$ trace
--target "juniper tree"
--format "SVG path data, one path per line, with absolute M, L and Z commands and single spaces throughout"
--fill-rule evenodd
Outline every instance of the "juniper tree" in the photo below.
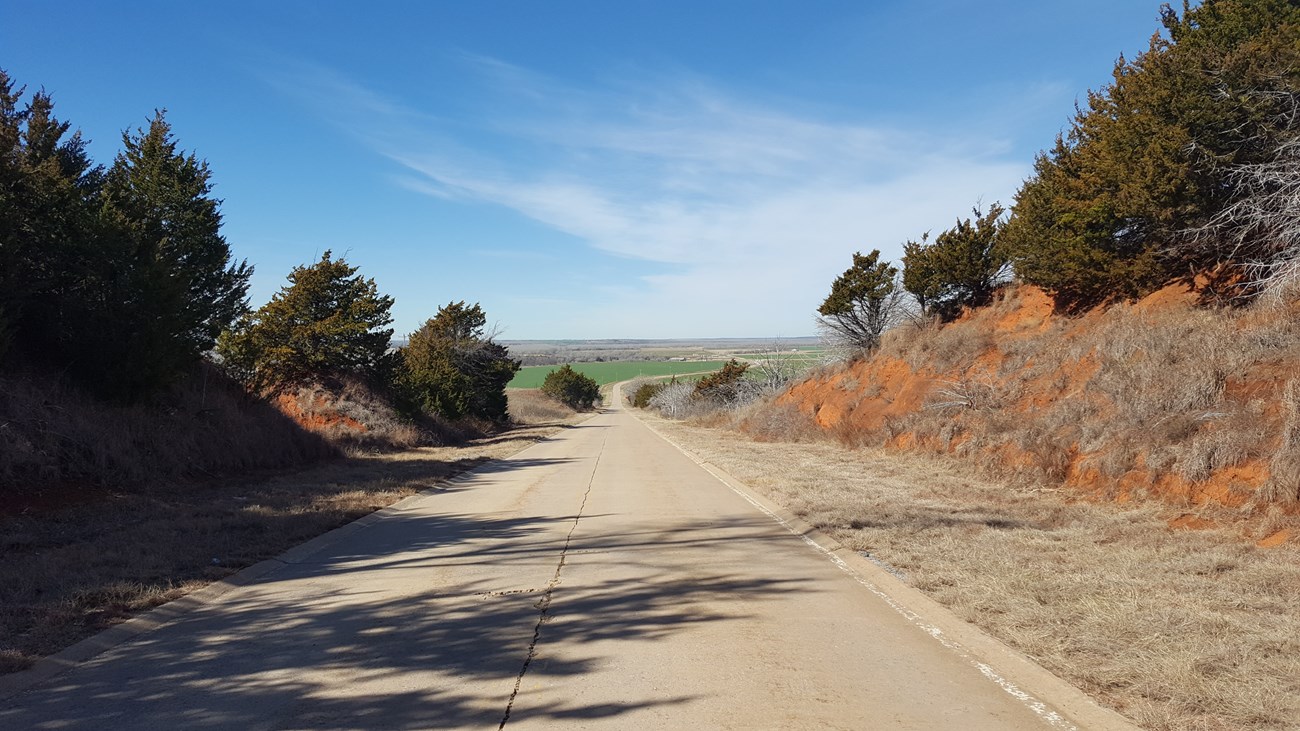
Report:
M 393 332 L 390 313 L 394 299 L 380 294 L 374 280 L 362 277 L 356 268 L 326 250 L 317 264 L 295 267 L 288 276 L 288 282 L 264 307 L 245 315 L 218 339 L 217 351 L 225 367 L 234 375 L 257 389 L 263 390 L 316 381 L 328 381 L 346 377 L 383 380 L 389 361 L 387 354 Z
M 162 112 L 156 112 L 147 129 L 123 133 L 123 148 L 108 171 L 104 187 L 103 219 L 110 228 L 110 309 L 114 326 L 96 349 L 102 354 L 111 354 L 101 376 L 105 386 L 116 393 L 134 395 L 156 388 L 195 362 L 215 344 L 217 336 L 247 309 L 246 295 L 252 268 L 245 262 L 234 263 L 229 245 L 221 234 L 220 201 L 212 197 L 209 166 L 193 154 L 180 151 Z
M 573 409 L 581 411 L 591 409 L 599 398 L 599 386 L 594 379 L 573 369 L 567 364 L 548 373 L 541 388 L 543 393 Z
M 410 336 L 408 346 L 402 350 L 398 378 L 399 387 L 407 399 L 419 410 L 455 419 L 467 416 L 500 422 L 507 418 L 506 386 L 520 367 L 520 362 L 509 357 L 508 349 L 495 341 L 486 330 L 486 316 L 479 304 L 469 305 L 461 300 L 444 306 L 418 330 Z
M 24 88 L 16 88 L 11 78 L 0 69 L 0 212 L 0 325 L 16 354 L 63 369 L 83 355 L 89 358 L 78 337 L 103 327 L 103 321 L 87 326 L 95 314 L 94 304 L 103 297 L 98 285 L 102 284 L 101 250 L 95 203 L 102 179 L 102 169 L 91 163 L 79 132 L 69 133 L 72 125 L 55 117 L 53 99 L 42 90 L 23 103 Z
M 997 286 L 1005 280 L 1009 272 L 1009 262 L 999 243 L 1003 208 L 995 203 L 984 213 L 978 205 L 973 209 L 974 219 L 957 220 L 954 227 L 941 233 L 931 242 L 926 234 L 920 241 L 908 241 L 904 246 L 902 286 L 915 297 L 923 310 L 950 319 L 958 315 L 962 307 L 979 307 L 989 302 Z
M 1113 295 L 1139 295 L 1174 276 L 1213 265 L 1225 257 L 1213 248 L 1179 247 L 1181 231 L 1203 225 L 1229 204 L 1234 189 L 1227 177 L 1234 166 L 1265 161 L 1296 123 L 1278 114 L 1285 92 L 1300 89 L 1300 3 L 1286 0 L 1206 0 L 1194 8 L 1184 2 L 1181 14 L 1165 5 L 1161 13 L 1165 34 L 1153 36 L 1148 48 L 1132 60 L 1118 59 L 1110 85 L 1088 94 L 1087 104 L 1077 110 L 1068 131 L 1036 159 L 1034 173 L 1019 191 L 1005 235 L 1019 277 L 1057 292 L 1065 303 L 1089 304 Z
M 869 254 L 854 253 L 852 266 L 833 281 L 831 290 L 819 309 L 818 323 L 832 338 L 858 350 L 871 351 L 878 347 L 882 333 L 894 324 L 903 311 L 903 293 L 898 281 L 898 270 L 887 262 L 880 261 L 880 251 L 874 250 Z
M 745 377 L 750 363 L 742 363 L 732 358 L 720 370 L 706 375 L 696 382 L 693 394 L 694 398 L 703 399 L 721 404 L 733 404 L 741 400 L 747 391 L 745 387 Z

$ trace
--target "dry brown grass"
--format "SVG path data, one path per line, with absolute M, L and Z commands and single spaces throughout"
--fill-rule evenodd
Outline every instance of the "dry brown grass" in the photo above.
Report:
M 409 449 L 424 446 L 436 446 L 463 441 L 467 437 L 456 433 L 440 420 L 427 419 L 420 425 L 402 417 L 390 402 L 360 382 L 348 382 L 332 388 L 317 384 L 306 384 L 277 396 L 281 408 L 290 412 L 298 423 L 347 453 L 352 455 Z
M 540 389 L 507 389 L 508 411 L 512 422 L 519 424 L 545 424 L 557 422 L 566 422 L 574 418 L 577 412 L 571 408 L 541 393 Z
M 302 427 L 322 437 L 345 453 L 353 455 L 398 451 L 420 447 L 456 445 L 500 431 L 501 425 L 473 417 L 451 420 L 436 414 L 424 413 L 412 419 L 400 413 L 389 397 L 360 380 L 343 380 L 327 386 L 318 383 L 302 385 L 271 395 L 279 409 L 289 415 Z
M 953 459 L 867 449 L 851 450 L 833 443 L 758 443 L 736 432 L 656 419 L 657 426 L 707 461 L 713 462 L 854 550 L 869 552 L 964 618 L 1036 659 L 1039 663 L 1150 730 L 1300 729 L 1300 546 L 1258 549 L 1233 528 L 1189 532 L 1169 530 L 1166 522 L 1177 513 L 1163 506 L 1128 507 L 1069 501 L 1060 493 L 1019 489 L 970 477 L 970 469 Z M 1263 531 L 1297 527 L 1297 520 L 1274 511 Z
M 0 511 L 0 672 L 11 672 L 143 610 L 161 604 L 442 481 L 485 462 L 510 454 L 561 428 L 563 423 L 523 427 L 456 447 L 430 447 L 395 453 L 356 456 L 321 467 L 269 479 L 195 483 L 169 482 L 129 493 L 69 492 L 48 496 L 44 504 L 20 511 Z
M 831 406 L 830 430 L 848 445 L 894 445 L 968 458 L 991 476 L 1027 485 L 1055 487 L 1065 483 L 1101 495 L 1127 498 L 1148 496 L 1188 506 L 1208 500 L 1240 506 L 1245 513 L 1300 500 L 1300 396 L 1285 387 L 1300 367 L 1300 318 L 1288 307 L 1205 308 L 1194 306 L 1195 295 L 1171 287 L 1138 304 L 1119 304 L 1072 319 L 1053 314 L 1047 298 L 1032 288 L 1008 288 L 993 304 L 942 327 L 928 322 L 892 330 L 871 361 L 844 364 L 813 375 L 812 387 L 799 386 L 803 408 Z M 924 390 L 927 396 L 903 408 L 897 405 L 908 388 Z
M 336 455 L 336 449 L 322 437 L 306 432 L 264 400 L 256 398 L 206 363 L 148 405 L 116 406 L 93 399 L 52 376 L 0 375 L 0 496 L 30 495 L 45 487 L 81 483 L 118 486 L 156 479 L 219 475 L 258 469 L 303 465 Z
M 1272 478 L 1266 489 L 1265 499 L 1287 504 L 1293 504 L 1300 500 L 1300 379 L 1292 379 L 1287 382 L 1282 399 L 1285 416 L 1285 420 L 1280 447 L 1274 455 L 1270 465 Z

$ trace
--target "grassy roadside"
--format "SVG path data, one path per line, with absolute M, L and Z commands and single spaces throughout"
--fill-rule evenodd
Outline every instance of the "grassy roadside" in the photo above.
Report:
M 429 447 L 388 454 L 357 456 L 307 470 L 260 479 L 163 485 L 139 492 L 89 495 L 84 502 L 0 515 L 0 672 L 12 672 L 136 614 L 171 600 L 488 461 L 508 456 L 584 417 L 557 406 L 535 403 L 525 397 L 518 406 L 526 425 L 458 447 Z
M 969 476 L 969 469 L 954 461 L 866 449 L 851 450 L 829 443 L 756 442 L 734 431 L 665 420 L 642 413 L 673 439 L 739 478 L 852 549 L 866 551 L 961 616 L 1037 660 L 1042 665 L 1148 729 L 1300 729 L 1300 549 L 1292 545 L 1262 550 L 1229 530 L 1169 530 L 1169 507 L 1122 507 L 1070 501 L 1062 494 L 1018 490 Z

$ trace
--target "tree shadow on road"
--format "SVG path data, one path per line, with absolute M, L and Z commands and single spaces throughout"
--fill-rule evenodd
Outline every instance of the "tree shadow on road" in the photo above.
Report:
M 43 720 L 64 722 L 65 728 L 432 728 L 493 727 L 500 723 L 536 633 L 540 649 L 564 647 L 530 670 L 530 679 L 583 681 L 620 643 L 666 639 L 701 626 L 751 617 L 756 604 L 810 589 L 803 577 L 741 574 L 698 564 L 682 572 L 680 550 L 710 555 L 737 542 L 772 542 L 771 522 L 761 517 L 679 522 L 670 530 L 638 533 L 587 531 L 570 545 L 567 571 L 589 569 L 601 560 L 627 563 L 634 576 L 616 579 L 590 570 L 584 581 L 554 581 L 575 515 L 563 514 L 517 518 L 397 513 L 380 521 L 385 530 L 366 530 L 356 550 L 311 556 L 270 574 L 238 594 L 195 611 L 108 653 L 0 712 L 0 726 L 22 729 Z M 625 699 L 518 703 L 511 717 L 569 720 L 617 717 L 641 709 L 691 702 L 693 695 L 641 696 L 630 686 Z M 390 572 L 397 586 L 359 580 L 363 571 L 369 576 Z M 448 585 L 439 575 L 451 569 L 459 580 Z M 315 601 L 303 602 L 304 585 L 317 593 Z M 599 527 L 601 514 L 582 517 Z M 542 622 L 546 606 L 556 621 Z

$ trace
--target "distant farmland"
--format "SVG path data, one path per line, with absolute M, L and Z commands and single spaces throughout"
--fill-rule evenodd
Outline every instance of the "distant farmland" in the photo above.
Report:
M 592 362 L 571 364 L 573 369 L 588 376 L 602 385 L 627 380 L 641 376 L 665 376 L 718 370 L 724 365 L 725 361 L 688 361 L 684 362 L 654 361 L 619 361 L 617 362 Z M 508 385 L 509 388 L 540 388 L 547 374 L 561 367 L 557 364 L 546 366 L 533 366 L 522 368 Z
M 797 352 L 760 352 L 736 354 L 736 358 L 757 362 L 774 361 L 784 363 L 790 363 L 810 366 L 820 364 L 826 356 L 825 349 L 802 349 Z

